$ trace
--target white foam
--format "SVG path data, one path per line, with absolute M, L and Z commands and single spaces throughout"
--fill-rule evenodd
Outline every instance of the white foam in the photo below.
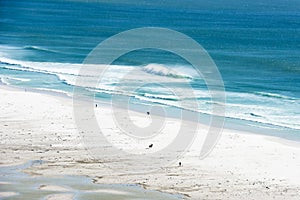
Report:
M 284 99 L 295 99 L 295 98 L 288 96 L 274 93 L 262 92 L 256 92 L 256 94 L 266 97 L 270 97 Z
M 60 74 L 56 74 L 59 79 L 69 85 L 75 85 L 76 81 L 76 76 L 70 75 Z
M 6 78 L 2 77 L 0 77 L 1 83 L 5 84 L 6 85 L 10 85 L 10 83 Z
M 11 66 L 6 66 L 4 67 L 17 70 L 30 71 L 39 72 L 53 74 L 59 73 L 61 74 L 78 75 L 78 73 L 82 64 L 69 63 L 65 63 L 45 62 L 39 62 L 21 61 L 13 59 L 2 57 L 0 57 L 0 62 L 5 63 L 10 65 Z
M 144 96 L 147 97 L 158 99 L 172 100 L 176 101 L 180 99 L 179 97 L 172 95 L 155 94 L 153 94 L 145 93 Z
M 3 76 L 5 77 L 1 77 L 1 78 L 9 80 L 14 80 L 24 82 L 28 82 L 32 79 L 25 78 L 13 77 L 7 76 Z
M 135 98 L 145 102 L 162 104 L 169 106 L 180 107 L 181 100 L 188 101 L 192 101 L 194 97 L 198 98 L 199 108 L 197 112 L 211 114 L 212 102 L 210 102 L 211 95 L 208 90 L 198 88 L 187 94 L 183 84 L 189 82 L 192 76 L 184 74 L 178 70 L 174 70 L 164 65 L 154 64 L 150 64 L 144 67 L 115 65 L 108 67 L 105 65 L 95 65 L 66 63 L 36 62 L 21 61 L 0 57 L 0 62 L 9 64 L 0 66 L 4 68 L 23 71 L 37 72 L 56 75 L 62 81 L 72 86 L 76 85 L 76 79 L 82 67 L 86 70 L 80 75 L 85 77 L 85 83 L 81 83 L 83 87 L 87 87 L 92 91 L 114 95 L 123 95 Z M 292 97 L 279 94 L 263 92 L 252 93 L 230 92 L 226 92 L 228 102 L 225 104 L 226 108 L 226 116 L 231 118 L 242 119 L 300 129 L 300 115 L 294 112 L 300 109 L 300 101 Z M 155 85 L 144 85 L 142 88 L 145 92 L 144 96 L 133 88 L 143 82 L 148 81 L 154 83 L 162 83 L 162 87 L 158 87 L 159 84 Z M 6 84 L 10 84 L 9 78 L 24 82 L 31 80 L 29 79 L 1 76 L 1 81 Z M 180 83 L 175 86 L 179 96 L 170 93 L 171 90 L 166 87 L 173 87 L 173 82 Z M 99 83 L 97 82 L 99 78 L 99 74 L 103 75 Z M 182 67 L 181 71 L 186 68 Z
M 64 94 L 70 97 L 74 96 L 71 94 L 73 93 L 63 91 L 61 90 L 56 89 L 44 88 L 36 88 L 37 90 L 46 91 L 58 93 Z
M 183 78 L 192 79 L 193 77 L 189 75 L 179 72 L 176 70 L 170 68 L 164 65 L 158 64 L 148 64 L 148 65 L 142 68 L 142 70 L 148 73 L 157 75 L 161 76 L 165 76 L 175 78 Z
M 25 46 L 22 48 L 30 50 L 35 50 L 47 52 L 56 53 L 60 53 L 60 52 L 46 48 L 37 46 Z

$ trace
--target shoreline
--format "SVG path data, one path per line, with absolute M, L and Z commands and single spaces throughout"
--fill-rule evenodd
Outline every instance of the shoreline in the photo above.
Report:
M 292 147 L 285 139 L 270 136 L 260 135 L 233 130 L 224 129 L 223 133 L 216 147 L 206 159 L 202 160 L 197 159 L 199 141 L 196 140 L 185 156 L 181 160 L 183 166 L 172 165 L 164 167 L 152 174 L 137 175 L 115 172 L 108 168 L 109 164 L 108 160 L 101 162 L 96 161 L 86 152 L 74 123 L 72 111 L 72 102 L 70 98 L 60 98 L 52 95 L 12 89 L 8 86 L 1 85 L 0 88 L 2 112 L 0 118 L 3 128 L 0 133 L 1 139 L 1 166 L 9 165 L 17 163 L 23 163 L 29 160 L 42 160 L 46 163 L 25 170 L 25 172 L 33 176 L 82 175 L 90 177 L 97 183 L 139 184 L 148 189 L 177 194 L 185 195 L 187 199 L 246 199 L 258 197 L 265 199 L 297 199 L 295 195 L 299 195 L 300 187 L 299 179 L 300 175 L 299 169 L 300 165 L 300 146 L 296 141 Z M 108 111 L 104 108 L 98 110 L 105 116 Z M 199 127 L 205 129 L 205 124 Z
M 267 136 L 278 138 L 293 143 L 300 143 L 300 134 L 300 130 L 278 125 L 256 121 L 249 120 L 236 118 L 225 116 L 223 128 L 236 131 Z M 70 99 L 73 103 L 73 97 L 67 94 L 67 92 L 59 91 L 54 91 L 50 89 L 49 90 L 45 89 L 28 88 L 19 86 L 12 85 L 8 85 L 0 81 L 0 86 L 8 89 L 12 89 L 17 91 L 21 91 L 25 90 L 29 92 L 39 93 L 56 97 L 66 99 Z M 202 118 L 202 122 L 198 122 L 193 119 L 188 119 L 187 121 L 193 122 L 208 126 L 210 123 L 210 115 L 205 113 L 198 113 L 198 119 Z M 166 117 L 177 120 L 182 119 L 176 115 L 180 112 L 180 109 L 176 107 L 169 107 L 171 113 Z M 107 102 L 104 100 L 95 99 L 94 95 L 94 102 L 101 106 L 110 107 L 110 102 Z M 137 112 L 141 114 L 146 114 L 141 108 L 136 107 L 128 108 L 133 112 Z M 123 104 L 117 109 L 124 109 Z M 86 102 L 86 99 L 82 99 L 78 101 Z M 194 113 L 194 111 L 186 111 Z

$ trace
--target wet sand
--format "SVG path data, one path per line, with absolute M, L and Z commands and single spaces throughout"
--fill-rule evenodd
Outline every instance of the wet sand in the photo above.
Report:
M 31 176 L 23 173 L 22 170 L 32 167 L 41 165 L 44 163 L 36 159 L 36 161 L 30 161 L 21 165 L 13 166 L 0 167 L 0 197 L 14 200 L 23 199 L 39 199 L 54 200 L 56 199 L 71 200 L 103 199 L 122 200 L 128 199 L 171 200 L 178 200 L 182 198 L 178 195 L 165 194 L 157 191 L 147 190 L 138 185 L 112 184 L 97 184 L 93 183 L 92 179 L 82 176 L 54 176 L 50 177 L 44 176 Z

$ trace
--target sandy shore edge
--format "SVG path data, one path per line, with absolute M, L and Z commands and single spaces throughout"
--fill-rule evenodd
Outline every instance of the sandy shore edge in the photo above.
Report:
M 44 160 L 45 164 L 25 170 L 28 174 L 49 176 L 58 175 L 81 175 L 93 177 L 95 183 L 128 183 L 139 184 L 147 188 L 166 192 L 183 194 L 188 199 L 298 199 L 300 192 L 300 149 L 297 142 L 290 143 L 280 138 L 258 135 L 231 130 L 224 130 L 221 139 L 212 153 L 204 160 L 198 160 L 199 150 L 197 140 L 186 155 L 180 160 L 183 166 L 180 167 L 176 164 L 160 169 L 154 173 L 139 175 L 120 173 L 107 168 L 108 163 L 96 161 L 86 152 L 80 136 L 77 132 L 73 117 L 72 106 L 72 99 L 41 93 L 21 90 L 0 85 L 1 129 L 0 133 L 1 141 L 1 157 L 0 166 L 11 165 L 37 159 Z M 105 116 L 110 111 L 102 107 L 98 113 Z M 199 127 L 205 129 L 205 124 Z

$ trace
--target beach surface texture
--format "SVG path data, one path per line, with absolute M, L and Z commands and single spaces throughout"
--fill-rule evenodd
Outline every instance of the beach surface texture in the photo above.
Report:
M 21 164 L 31 160 L 40 160 L 44 162 L 39 165 L 35 165 L 24 170 L 28 174 L 34 176 L 50 176 L 81 175 L 91 177 L 95 183 L 116 184 L 139 184 L 146 188 L 176 194 L 182 194 L 185 199 L 292 199 L 299 199 L 300 193 L 300 149 L 298 143 L 277 138 L 232 130 L 224 130 L 220 139 L 215 148 L 207 158 L 199 160 L 199 148 L 201 139 L 196 138 L 192 146 L 184 156 L 172 164 L 158 168 L 148 173 L 135 174 L 130 172 L 121 160 L 107 152 L 107 160 L 95 160 L 92 155 L 88 153 L 82 139 L 82 134 L 78 133 L 74 119 L 72 99 L 70 98 L 22 90 L 2 85 L 0 89 L 0 134 L 1 156 L 0 167 Z M 106 120 L 105 127 L 108 137 L 114 144 L 119 143 L 121 149 L 131 145 L 117 133 L 118 131 L 114 124 L 109 122 L 112 112 L 109 107 L 99 104 L 95 112 L 98 118 Z M 146 147 L 144 153 L 155 150 L 164 144 L 163 135 L 174 132 L 180 119 L 167 119 L 166 125 L 159 140 L 153 139 L 153 146 L 149 149 L 148 144 L 139 144 Z M 147 114 L 132 112 L 133 120 L 140 124 L 147 124 L 149 119 Z M 66 190 L 65 187 L 49 186 L 40 187 L 45 190 Z M 199 135 L 209 127 L 199 124 L 198 129 Z M 14 191 L 0 193 L 2 197 L 15 195 Z M 115 163 L 113 167 L 118 166 L 120 170 L 110 169 L 110 163 Z M 48 199 L 57 199 L 55 195 Z M 68 199 L 70 194 L 63 194 Z M 126 112 L 119 108 L 118 112 Z M 133 150 L 128 147 L 128 151 Z

